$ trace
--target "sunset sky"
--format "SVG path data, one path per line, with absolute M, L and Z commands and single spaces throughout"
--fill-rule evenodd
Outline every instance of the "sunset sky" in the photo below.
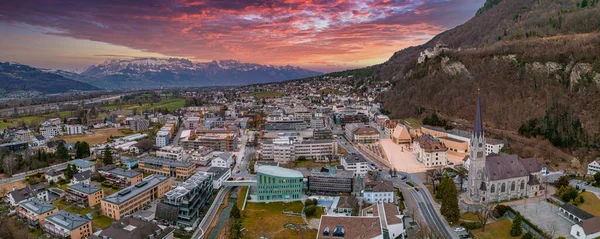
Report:
M 296 0 L 274 1 L 239 0 L 203 1 L 182 0 L 170 1 L 140 0 L 136 1 L 114 0 L 89 1 L 85 0 L 62 1 L 56 0 L 35 1 L 31 0 L 2 0 L 0 4 L 0 61 L 18 62 L 44 68 L 79 70 L 111 58 L 154 57 L 183 57 L 195 61 L 205 61 L 231 59 L 253 63 L 279 65 L 295 65 L 314 70 L 327 72 L 360 67 L 384 62 L 395 52 L 406 47 L 423 43 L 435 35 L 462 23 L 473 16 L 485 0 L 400 0 L 362 1 L 328 0 L 300 1 Z

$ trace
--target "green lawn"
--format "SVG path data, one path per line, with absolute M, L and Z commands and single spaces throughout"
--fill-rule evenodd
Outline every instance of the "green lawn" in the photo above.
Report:
M 583 210 L 587 212 L 596 216 L 600 216 L 600 199 L 594 194 L 590 192 L 584 192 L 580 194 L 582 195 L 584 199 L 584 203 L 580 204 L 578 207 Z
M 92 221 L 92 223 L 93 227 L 97 227 L 102 229 L 107 227 L 111 225 L 111 224 L 114 220 L 112 218 L 102 215 L 98 215 L 97 217 L 96 215 Z
M 84 208 L 80 208 L 79 206 L 73 205 L 71 207 L 64 209 L 69 212 L 78 214 L 84 216 L 85 214 L 93 212 L 93 208 L 88 207 Z
M 288 211 L 300 213 L 303 207 L 302 201 L 283 203 L 285 202 L 258 203 L 248 203 L 244 212 L 242 227 L 247 229 L 242 233 L 242 238 L 258 238 L 265 235 L 268 238 L 316 238 L 315 230 L 300 232 L 284 228 L 284 224 L 288 223 L 299 224 L 304 224 L 303 219 L 299 216 L 288 216 L 283 214 L 283 211 Z
M 420 123 L 415 119 L 411 118 L 408 118 L 404 120 L 404 123 L 414 128 L 418 128 L 420 127 Z
M 519 237 L 510 237 L 510 233 L 512 222 L 508 219 L 505 218 L 497 222 L 492 223 L 487 225 L 484 232 L 482 232 L 482 228 L 473 230 L 472 231 L 475 239 L 508 239 L 521 238 Z
M 311 160 L 307 160 L 299 161 L 298 160 L 294 162 L 294 166 L 296 167 L 300 167 L 304 168 L 309 167 L 313 168 L 318 167 L 328 166 L 328 163 L 318 163 Z M 335 166 L 340 164 L 339 161 L 337 162 L 332 162 L 331 166 Z
M 326 214 L 325 213 L 325 211 L 324 207 L 317 206 L 316 209 L 317 209 L 314 215 L 310 217 L 307 218 L 307 220 L 309 220 L 313 218 L 320 219 L 322 215 Z
M 467 212 L 467 213 L 462 214 L 460 218 L 461 220 L 470 221 L 475 221 L 475 222 L 479 221 L 479 219 L 476 214 L 471 212 Z
M 104 195 L 105 197 L 113 194 L 117 192 L 119 190 L 116 190 L 110 187 L 106 187 L 101 185 L 98 186 L 104 190 Z
M 51 203 L 58 208 L 60 210 L 65 209 L 65 208 L 70 206 L 71 205 L 65 202 L 64 203 L 62 199 L 58 199 L 60 200 L 55 200 L 55 201 Z

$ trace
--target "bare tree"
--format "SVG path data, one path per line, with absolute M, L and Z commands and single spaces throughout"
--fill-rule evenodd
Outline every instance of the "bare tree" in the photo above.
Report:
M 5 156 L 2 163 L 3 163 L 3 168 L 6 175 L 10 177 L 12 176 L 16 167 L 16 155 L 13 153 L 9 153 L 9 154 Z
M 485 230 L 486 224 L 490 216 L 491 216 L 496 205 L 495 203 L 485 203 L 487 204 L 482 204 L 478 209 L 476 213 L 475 213 L 479 221 L 482 225 L 482 231 L 485 232 Z
M 409 238 L 424 239 L 434 239 L 443 238 L 442 234 L 435 228 L 431 228 L 428 226 L 424 224 L 419 225 L 420 229 Z
M 461 166 L 456 168 L 456 175 L 459 177 L 460 181 L 460 190 L 463 191 L 463 187 L 464 179 L 467 178 L 468 174 L 468 170 Z
M 435 182 L 441 180 L 441 176 L 443 175 L 443 170 L 439 169 L 433 169 L 432 170 L 428 170 L 425 174 L 428 180 L 430 180 L 433 187 L 434 195 L 437 191 Z
M 555 237 L 558 230 L 558 225 L 557 227 L 556 223 L 550 222 L 544 227 L 544 231 L 551 237 L 549 238 L 553 238 Z

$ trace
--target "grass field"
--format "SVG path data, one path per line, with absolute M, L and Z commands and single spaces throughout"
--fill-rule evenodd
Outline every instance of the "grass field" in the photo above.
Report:
M 106 187 L 102 185 L 99 185 L 99 187 L 103 189 L 105 197 L 115 193 L 119 190 L 116 190 L 110 187 Z
M 114 220 L 112 218 L 102 215 L 98 215 L 97 217 L 96 215 L 92 221 L 93 228 L 94 227 L 100 228 L 102 229 L 107 227 L 111 225 L 111 224 Z
M 420 123 L 415 119 L 411 118 L 408 118 L 404 120 L 404 123 L 414 128 L 418 128 L 420 127 Z
M 95 130 L 94 129 L 93 134 L 71 135 L 62 136 L 56 137 L 62 139 L 63 139 L 68 143 L 80 141 L 84 141 L 88 142 L 88 144 L 92 145 L 104 143 L 108 137 L 109 138 L 112 134 L 112 136 L 125 136 L 125 134 L 118 129 L 116 128 L 109 128 L 107 129 L 103 129 Z
M 120 105 L 120 109 L 124 109 L 125 110 L 130 109 L 134 109 L 135 108 L 141 110 L 146 109 L 150 110 L 155 109 L 161 109 L 166 108 L 171 111 L 174 110 L 184 107 L 185 103 L 185 99 L 181 98 L 164 98 L 159 101 L 159 102 L 151 104 L 144 104 L 140 106 L 141 105 L 133 104 L 124 104 Z M 100 107 L 107 110 L 116 110 L 118 107 L 118 105 L 107 105 L 105 106 Z
M 71 117 L 72 113 L 71 111 L 59 111 L 61 112 L 57 112 L 46 114 L 42 116 L 27 116 L 15 118 L 11 118 L 5 119 L 0 120 L 0 129 L 2 129 L 6 128 L 10 126 L 17 126 L 20 121 L 22 121 L 27 125 L 33 122 L 41 123 L 43 121 L 52 118 L 66 118 Z
M 475 222 L 479 221 L 479 220 L 476 214 L 475 214 L 471 212 L 467 212 L 467 213 L 462 214 L 460 218 L 460 220 L 471 221 L 475 221 Z
M 578 207 L 583 210 L 587 212 L 596 216 L 600 216 L 600 199 L 594 194 L 590 192 L 584 192 L 580 194 L 582 195 L 584 199 L 584 203 L 580 204 Z
M 294 167 L 308 167 L 312 168 L 319 167 L 328 166 L 328 163 L 319 163 L 308 159 L 303 161 L 298 161 L 298 160 L 293 163 L 295 163 Z M 335 166 L 340 164 L 339 161 L 337 162 L 333 162 L 332 161 L 331 166 Z
M 484 232 L 482 232 L 482 229 L 478 229 L 472 230 L 475 239 L 508 239 L 521 238 L 519 237 L 510 237 L 510 233 L 512 222 L 508 219 L 503 219 L 501 220 L 487 225 Z
M 303 206 L 302 202 L 297 201 L 286 203 L 281 202 L 261 203 L 248 203 L 243 215 L 244 215 L 242 227 L 247 229 L 242 232 L 242 238 L 258 238 L 262 236 L 269 238 L 316 238 L 316 230 L 300 232 L 285 228 L 284 224 L 289 223 L 300 224 L 304 224 L 303 219 L 299 216 L 287 216 L 283 214 L 283 211 L 301 212 Z
M 6 196 L 7 193 L 12 191 L 13 187 L 22 188 L 26 186 L 27 184 L 26 180 L 22 179 L 24 180 L 21 180 L 9 183 L 1 184 L 0 185 L 0 197 L 2 197 Z

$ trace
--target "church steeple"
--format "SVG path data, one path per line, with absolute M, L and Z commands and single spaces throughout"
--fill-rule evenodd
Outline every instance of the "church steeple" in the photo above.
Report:
M 479 138 L 483 138 L 484 133 L 483 128 L 481 113 L 480 95 L 479 90 L 479 88 L 477 94 L 476 113 L 476 117 L 473 132 L 473 137 Z

